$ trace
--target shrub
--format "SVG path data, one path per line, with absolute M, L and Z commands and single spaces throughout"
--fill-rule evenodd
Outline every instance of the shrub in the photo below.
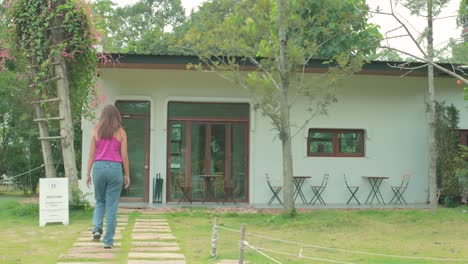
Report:
M 84 194 L 77 188 L 73 188 L 72 191 L 72 199 L 69 205 L 70 210 L 81 211 L 92 211 L 92 208 L 87 198 L 90 194 L 91 193 Z

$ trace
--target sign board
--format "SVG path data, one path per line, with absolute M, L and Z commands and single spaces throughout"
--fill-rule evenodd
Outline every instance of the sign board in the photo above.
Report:
M 55 223 L 60 222 L 64 224 L 64 225 L 68 225 L 69 221 L 69 204 L 68 200 L 69 196 L 68 191 L 68 178 L 41 178 L 39 185 L 39 206 L 40 211 L 39 224 L 40 226 L 44 226 L 48 223 Z

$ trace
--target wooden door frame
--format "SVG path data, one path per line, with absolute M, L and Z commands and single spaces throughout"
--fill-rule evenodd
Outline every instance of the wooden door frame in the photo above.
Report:
M 211 127 L 214 125 L 224 125 L 225 127 L 225 173 L 224 177 L 231 182 L 232 178 L 231 166 L 232 158 L 232 147 L 231 132 L 232 124 L 237 123 L 242 123 L 246 124 L 245 132 L 246 134 L 246 168 L 246 187 L 245 200 L 241 200 L 240 202 L 249 202 L 249 180 L 250 160 L 249 149 L 250 143 L 249 130 L 250 128 L 249 121 L 244 119 L 212 119 L 190 118 L 185 119 L 175 118 L 168 120 L 167 138 L 166 139 L 167 144 L 166 165 L 166 175 L 168 175 L 166 182 L 166 200 L 170 202 L 174 202 L 179 200 L 170 198 L 171 175 L 170 170 L 170 145 L 172 124 L 177 123 L 185 123 L 185 147 L 186 151 L 185 156 L 186 161 L 185 176 L 185 186 L 188 186 L 191 180 L 191 168 L 190 164 L 191 150 L 191 129 L 193 124 L 205 124 L 206 133 L 205 135 L 206 139 L 205 146 L 206 166 L 210 165 L 211 159 L 210 141 L 211 137 Z
M 144 194 L 143 198 L 129 197 L 120 197 L 120 201 L 123 202 L 133 203 L 138 202 L 149 203 L 150 187 L 150 157 L 151 135 L 151 109 L 148 115 L 134 114 L 122 114 L 121 112 L 122 122 L 124 119 L 145 120 L 145 129 L 144 133 L 145 145 L 144 153 L 145 157 L 144 161 L 145 165 L 144 172 L 144 184 L 143 188 Z M 117 100 L 116 102 L 142 102 L 149 103 L 151 108 L 151 102 L 146 100 Z M 130 165 L 131 168 L 131 162 Z

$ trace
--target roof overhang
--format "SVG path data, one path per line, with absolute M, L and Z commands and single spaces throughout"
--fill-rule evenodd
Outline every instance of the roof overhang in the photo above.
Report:
M 187 66 L 190 64 L 199 64 L 201 61 L 195 56 L 171 55 L 152 55 L 130 54 L 106 54 L 106 63 L 99 63 L 99 68 L 132 69 L 176 70 L 189 70 Z M 427 69 L 423 63 L 411 62 L 413 63 L 405 63 L 404 68 L 399 67 L 403 62 L 373 61 L 364 65 L 361 71 L 354 74 L 363 75 L 371 75 L 410 76 L 427 76 Z M 309 73 L 323 73 L 329 71 L 329 66 L 322 60 L 317 59 L 310 62 L 305 71 Z M 446 73 L 435 69 L 434 73 L 436 77 L 452 77 Z M 439 64 L 443 67 L 451 71 L 459 66 L 450 64 Z M 246 71 L 251 71 L 256 68 L 251 65 L 246 65 L 241 68 Z

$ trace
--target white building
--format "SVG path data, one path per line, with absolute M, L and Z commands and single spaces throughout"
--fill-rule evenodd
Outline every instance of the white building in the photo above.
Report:
M 128 55 L 121 58 L 119 63 L 101 65 L 99 83 L 106 98 L 105 104 L 116 104 L 121 111 L 128 139 L 132 185 L 129 192 L 123 194 L 122 201 L 152 204 L 155 198 L 154 181 L 159 175 L 163 180 L 162 203 L 177 202 L 183 198 L 182 189 L 193 202 L 224 200 L 231 191 L 236 202 L 257 206 L 265 206 L 273 195 L 265 180 L 265 173 L 269 173 L 275 180 L 282 181 L 281 144 L 269 120 L 253 108 L 245 90 L 224 80 L 214 73 L 186 70 L 186 63 L 197 61 L 194 57 Z M 403 77 L 405 72 L 389 67 L 385 62 L 375 62 L 365 66 L 361 72 L 340 82 L 337 92 L 338 103 L 330 105 L 328 116 L 321 116 L 312 120 L 307 127 L 299 131 L 293 129 L 293 158 L 295 175 L 312 177 L 304 182 L 302 189 L 307 201 L 312 198 L 311 184 L 320 184 L 324 173 L 330 173 L 329 183 L 321 196 L 328 206 L 345 205 L 350 195 L 343 180 L 343 174 L 347 175 L 349 183 L 360 186 L 357 196 L 361 203 L 365 201 L 371 189 L 368 179 L 362 176 L 384 176 L 380 191 L 385 202 L 389 202 L 393 196 L 390 186 L 400 184 L 403 174 L 410 173 L 412 177 L 404 197 L 409 204 L 425 204 L 428 198 L 428 153 L 425 96 L 428 82 L 423 68 Z M 453 104 L 460 110 L 460 128 L 468 130 L 468 102 L 463 100 L 463 90 L 453 78 L 438 72 L 436 79 L 437 98 Z M 92 122 L 84 121 L 83 126 L 83 173 L 85 173 Z M 300 99 L 291 111 L 292 123 L 299 124 L 305 119 L 305 99 Z M 215 175 L 211 195 L 206 195 L 203 175 Z M 80 185 L 84 192 L 90 192 L 82 175 Z M 320 68 L 311 67 L 311 72 L 320 72 Z M 307 73 L 309 79 L 319 73 Z M 300 207 L 302 202 L 298 196 L 296 201 Z M 467 135 L 465 130 L 464 135 L 465 145 Z

